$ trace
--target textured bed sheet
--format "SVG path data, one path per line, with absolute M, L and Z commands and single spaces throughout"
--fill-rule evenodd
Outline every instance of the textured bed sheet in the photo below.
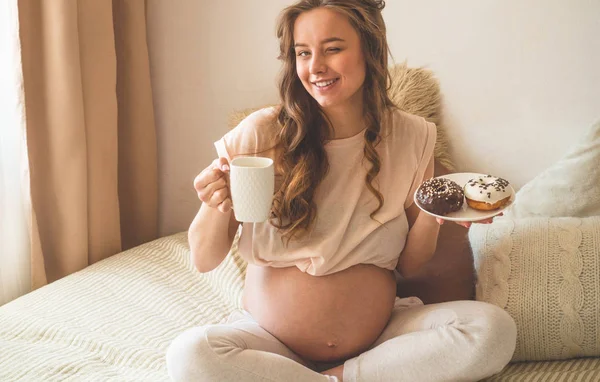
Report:
M 202 275 L 194 271 L 190 262 L 186 233 L 160 239 L 109 258 L 0 307 L 0 381 L 169 381 L 164 357 L 168 345 L 183 329 L 208 323 L 219 322 L 233 310 L 240 298 L 243 285 L 240 275 L 244 265 L 233 263 L 233 257 L 229 255 L 217 271 Z

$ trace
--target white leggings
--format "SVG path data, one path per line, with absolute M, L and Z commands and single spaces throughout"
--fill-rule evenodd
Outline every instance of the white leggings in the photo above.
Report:
M 516 347 L 516 325 L 510 316 L 503 310 L 491 304 L 473 301 L 459 301 L 425 305 L 416 297 L 397 299 L 390 321 L 378 339 L 362 354 L 344 362 L 343 382 L 407 381 L 416 382 L 439 381 L 477 381 L 499 372 L 510 360 Z M 338 381 L 334 378 L 317 373 L 332 365 L 314 364 L 303 360 L 262 327 L 246 311 L 237 311 L 230 316 L 226 323 L 192 328 L 179 335 L 170 346 L 167 353 L 167 364 L 170 377 L 175 381 L 247 382 L 270 381 L 287 382 Z

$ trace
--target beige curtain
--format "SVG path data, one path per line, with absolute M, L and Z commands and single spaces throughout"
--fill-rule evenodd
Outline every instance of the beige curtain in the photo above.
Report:
M 37 288 L 121 251 L 157 237 L 157 172 L 156 141 L 146 37 L 146 5 L 144 0 L 18 0 L 26 115 L 27 141 L 30 165 L 32 211 L 31 228 L 32 236 L 32 288 Z

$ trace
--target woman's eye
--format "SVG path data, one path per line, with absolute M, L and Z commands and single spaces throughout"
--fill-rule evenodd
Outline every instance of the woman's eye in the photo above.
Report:
M 297 53 L 297 56 L 301 57 L 305 57 L 309 55 L 309 52 L 305 51 L 301 51 Z
M 332 48 L 328 48 L 327 51 L 332 52 L 338 52 L 342 49 L 334 47 L 333 47 Z

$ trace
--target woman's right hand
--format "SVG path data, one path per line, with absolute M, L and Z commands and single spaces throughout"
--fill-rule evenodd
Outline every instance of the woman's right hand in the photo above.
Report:
M 228 182 L 229 164 L 226 158 L 217 158 L 194 179 L 194 186 L 197 193 L 198 197 L 203 203 L 212 208 L 216 208 L 223 213 L 229 212 L 232 208 L 232 204 Z

